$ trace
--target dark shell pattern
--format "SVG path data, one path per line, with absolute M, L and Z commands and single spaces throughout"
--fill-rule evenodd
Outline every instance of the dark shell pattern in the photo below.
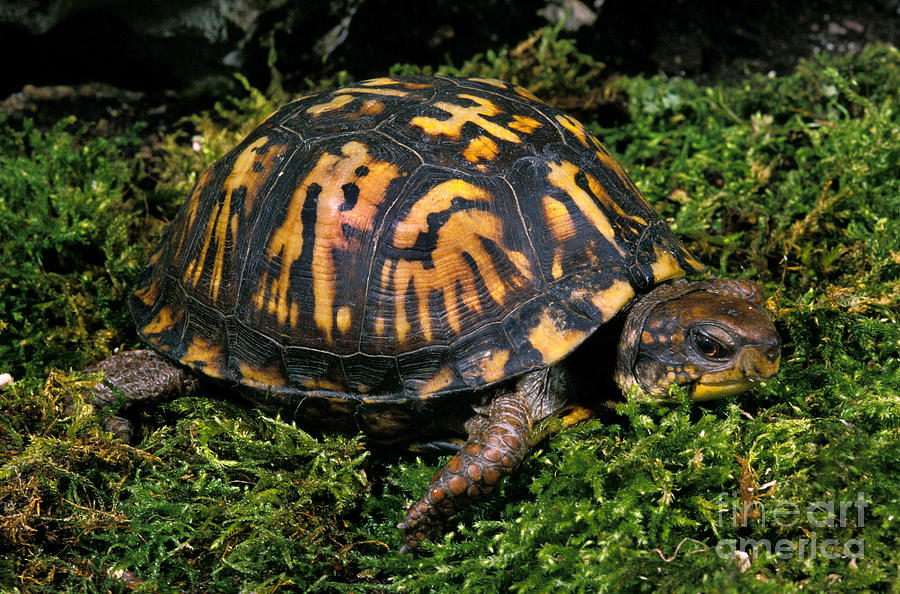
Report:
M 367 403 L 429 400 L 434 396 L 467 392 L 558 362 L 634 297 L 661 282 L 702 268 L 676 239 L 611 155 L 581 123 L 546 105 L 522 88 L 495 80 L 434 77 L 399 77 L 375 79 L 302 98 L 281 108 L 204 173 L 146 265 L 130 305 L 141 336 L 158 351 L 206 375 L 285 399 L 305 395 L 327 395 L 329 414 L 340 415 L 341 401 Z

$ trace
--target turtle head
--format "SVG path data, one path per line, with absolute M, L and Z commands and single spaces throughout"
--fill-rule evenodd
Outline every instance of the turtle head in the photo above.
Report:
M 719 280 L 693 283 L 685 282 L 661 285 L 635 303 L 627 317 L 620 342 L 615 379 L 624 393 L 634 386 L 644 395 L 659 399 L 667 399 L 669 387 L 675 384 L 682 386 L 694 401 L 712 399 L 747 390 L 757 383 L 775 375 L 779 368 L 781 340 L 770 318 L 762 306 L 762 297 L 757 285 L 746 281 Z

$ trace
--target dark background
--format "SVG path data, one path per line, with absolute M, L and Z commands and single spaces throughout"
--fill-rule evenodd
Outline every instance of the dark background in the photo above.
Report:
M 404 0 L 320 0 L 309 2 L 251 0 L 247 2 L 98 0 L 0 1 L 0 55 L 4 56 L 0 88 L 1 112 L 9 117 L 41 111 L 41 102 L 72 102 L 77 112 L 77 100 L 130 90 L 158 99 L 166 90 L 173 102 L 207 96 L 236 72 L 244 73 L 256 87 L 265 88 L 271 77 L 268 63 L 272 48 L 287 91 L 304 90 L 306 83 L 345 69 L 356 79 L 384 74 L 394 63 L 439 64 L 449 60 L 458 65 L 475 54 L 522 41 L 532 31 L 549 23 L 538 12 L 547 8 L 548 0 L 479 0 L 475 2 Z M 599 14 L 595 22 L 568 34 L 577 37 L 579 50 L 607 64 L 603 75 L 630 74 L 685 76 L 705 80 L 741 77 L 753 72 L 785 74 L 803 57 L 824 51 L 857 52 L 867 41 L 898 43 L 900 0 L 871 0 L 867 2 L 763 0 L 748 1 L 622 0 L 583 0 L 583 5 Z M 26 88 L 60 85 L 75 87 L 89 82 L 111 85 L 74 90 Z

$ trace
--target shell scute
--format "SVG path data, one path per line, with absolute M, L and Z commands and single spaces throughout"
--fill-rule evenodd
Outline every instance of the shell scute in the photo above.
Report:
M 324 418 L 352 413 L 358 403 L 403 402 L 412 407 L 437 395 L 467 393 L 560 360 L 637 294 L 660 282 L 700 268 L 597 139 L 582 124 L 534 99 L 526 90 L 495 80 L 392 76 L 304 97 L 279 109 L 202 176 L 145 267 L 130 304 L 140 332 L 154 348 L 210 376 L 297 401 Z

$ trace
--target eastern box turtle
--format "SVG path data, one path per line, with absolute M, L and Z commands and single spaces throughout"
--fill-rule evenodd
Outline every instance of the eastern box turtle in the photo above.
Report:
M 754 284 L 744 281 L 666 282 L 702 270 L 600 142 L 578 121 L 548 106 L 522 88 L 496 80 L 392 76 L 303 97 L 279 109 L 228 154 L 208 168 L 149 259 L 129 303 L 140 335 L 153 349 L 120 353 L 92 367 L 106 376 L 95 389 L 96 404 L 191 394 L 204 379 L 241 392 L 258 406 L 289 414 L 309 427 L 365 434 L 374 442 L 446 443 L 455 435 L 469 436 L 401 522 L 405 551 L 440 533 L 444 518 L 490 490 L 524 459 L 534 424 L 576 403 L 589 408 L 610 396 L 595 374 L 607 367 L 621 389 L 664 400 L 675 383 L 699 401 L 741 391 L 777 373 L 781 343 Z M 556 365 L 584 342 L 586 346 L 618 343 L 618 354 L 599 348 L 580 358 L 579 366 Z M 602 336 L 587 340 L 602 325 Z

